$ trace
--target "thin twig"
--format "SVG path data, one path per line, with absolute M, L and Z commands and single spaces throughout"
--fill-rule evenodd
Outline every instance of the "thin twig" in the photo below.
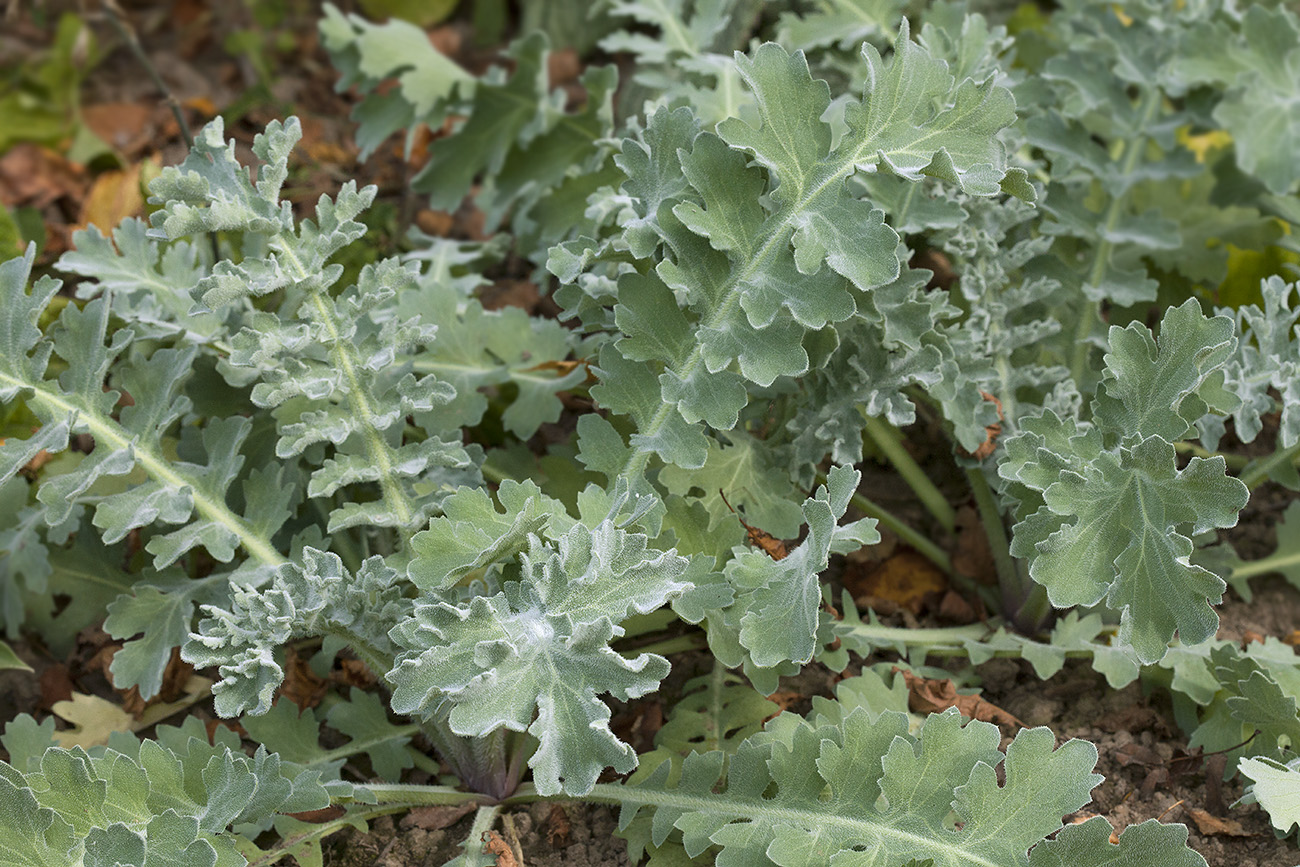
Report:
M 170 109 L 177 123 L 180 132 L 188 150 L 194 150 L 194 138 L 179 101 L 163 80 L 157 68 L 143 48 L 134 28 L 124 12 L 115 0 L 102 0 L 103 5 L 108 14 L 108 20 L 136 57 Z M 221 259 L 219 244 L 216 232 L 208 232 L 214 266 Z
M 169 107 L 178 124 L 179 129 L 188 148 L 193 149 L 194 139 L 183 113 L 180 103 L 163 80 L 151 59 L 144 50 L 133 27 L 124 12 L 115 0 L 101 0 L 107 12 L 109 21 L 139 61 L 154 84 L 162 94 L 164 101 Z

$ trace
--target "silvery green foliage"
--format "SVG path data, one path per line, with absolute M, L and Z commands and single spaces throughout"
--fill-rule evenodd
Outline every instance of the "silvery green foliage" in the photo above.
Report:
M 403 770 L 412 766 L 410 743 L 414 725 L 398 726 L 389 721 L 385 703 L 377 694 L 352 687 L 346 700 L 339 700 L 322 713 L 310 708 L 298 708 L 292 701 L 278 701 L 265 715 L 244 715 L 239 722 L 249 736 L 285 760 L 319 771 L 328 784 L 336 784 L 350 756 L 365 753 L 375 774 L 380 780 L 396 782 Z M 347 739 L 346 743 L 334 749 L 325 749 L 320 742 L 320 729 L 323 723 Z
M 417 122 L 427 123 L 436 128 L 446 117 L 450 100 L 458 88 L 474 88 L 474 78 L 449 59 L 432 48 L 425 32 L 396 16 L 380 26 L 357 15 L 345 15 L 332 4 L 324 4 L 324 17 L 319 25 L 322 42 L 340 76 L 337 87 L 341 90 L 354 86 L 369 94 L 354 112 L 353 119 L 357 121 L 356 140 L 364 160 L 393 133 L 407 129 L 413 134 Z M 397 78 L 397 88 L 384 94 L 368 93 L 389 75 Z
M 887 172 L 913 183 L 930 174 L 971 193 L 1033 195 L 1022 170 L 1008 169 L 997 132 L 1015 119 L 1010 92 L 992 83 L 951 77 L 947 65 L 910 40 L 905 23 L 888 64 L 870 44 L 861 53 L 869 81 L 861 100 L 847 104 L 838 141 L 823 116 L 830 104 L 829 87 L 811 76 L 804 56 L 769 43 L 735 62 L 756 103 L 755 119 L 727 118 L 714 132 L 702 131 L 690 110 L 657 110 L 640 139 L 626 139 L 618 163 L 625 173 L 622 231 L 604 239 L 583 238 L 553 248 L 548 266 L 568 286 L 557 298 L 592 327 L 610 323 L 602 309 L 611 302 L 620 338 L 600 355 L 594 398 L 604 407 L 634 419 L 637 429 L 624 452 L 609 427 L 593 417 L 580 432 L 584 458 L 594 470 L 644 466 L 650 455 L 688 469 L 703 465 L 706 444 L 700 424 L 724 431 L 735 427 L 752 389 L 809 373 L 814 356 L 807 346 L 814 331 L 866 321 L 888 328 L 892 297 L 881 289 L 899 278 L 898 234 L 884 223 L 886 214 L 846 183 L 860 172 Z M 606 280 L 583 280 L 594 269 L 611 268 Z
M 1289 835 L 1300 819 L 1297 813 L 1297 805 L 1300 801 L 1300 759 L 1292 759 L 1286 763 L 1264 758 L 1253 758 L 1242 761 L 1240 768 L 1243 775 L 1252 781 L 1247 801 L 1259 803 L 1268 813 L 1275 829 L 1283 835 Z
M 26 288 L 33 252 L 0 265 L 0 318 L 4 319 L 0 341 L 0 401 L 19 402 L 44 423 L 26 439 L 10 438 L 0 448 L 0 478 L 7 480 L 38 454 L 63 453 L 78 435 L 89 434 L 95 447 L 89 455 L 62 463 L 58 472 L 47 474 L 36 488 L 35 503 L 22 513 L 27 529 L 23 570 L 30 590 L 49 561 L 33 549 L 44 543 L 30 531 L 45 523 L 47 540 L 59 545 L 77 525 L 76 515 L 88 508 L 94 525 L 81 531 L 100 534 L 107 544 L 117 543 L 139 528 L 151 531 L 144 545 L 157 576 L 131 596 L 118 597 L 118 619 L 110 617 L 107 628 L 123 639 L 145 630 L 144 638 L 130 642 L 113 663 L 118 683 L 139 685 L 144 696 L 157 693 L 171 649 L 183 642 L 196 599 L 220 596 L 232 573 L 229 569 L 201 582 L 188 582 L 174 564 L 199 547 L 249 582 L 263 580 L 284 561 L 275 541 L 291 512 L 297 487 L 284 484 L 285 468 L 245 471 L 243 450 L 253 424 L 241 415 L 203 419 L 194 413 L 191 398 L 183 391 L 194 375 L 199 348 L 183 343 L 146 352 L 128 351 L 134 335 L 130 329 L 110 330 L 111 307 L 107 298 L 65 307 L 47 336 L 35 325 L 58 289 L 58 282 L 44 277 L 29 295 Z M 178 592 L 162 597 L 155 588 L 164 586 Z M 178 449 L 174 437 L 179 424 L 183 446 Z M 52 377 L 51 359 L 64 371 Z M 105 581 L 82 579 L 102 590 Z M 77 596 L 95 591 L 80 587 Z
M 398 712 L 426 718 L 450 705 L 449 725 L 456 734 L 481 738 L 500 728 L 530 732 L 540 743 L 530 762 L 539 793 L 588 793 L 605 766 L 624 773 L 636 767 L 635 751 L 609 731 L 610 710 L 597 696 L 606 692 L 624 701 L 654 691 L 669 669 L 667 661 L 654 653 L 625 658 L 608 646 L 622 631 L 618 624 L 632 613 L 648 613 L 693 588 L 683 577 L 688 561 L 674 553 L 649 550 L 645 535 L 625 532 L 606 519 L 592 528 L 577 522 L 552 545 L 531 533 L 521 557 L 521 578 L 492 596 L 478 595 L 467 604 L 430 599 L 417 601 L 412 616 L 390 634 L 402 651 L 388 677 L 394 688 L 392 706 Z
M 648 99 L 648 105 L 674 107 L 689 106 L 698 117 L 711 123 L 752 111 L 752 97 L 743 86 L 730 52 L 745 49 L 759 10 L 754 0 L 699 0 L 690 4 L 680 0 L 608 0 L 607 16 L 630 28 L 613 32 L 599 42 L 604 51 L 629 53 L 636 59 L 633 95 Z
M 1216 575 L 1188 561 L 1194 547 L 1190 537 L 1214 528 L 1234 526 L 1250 494 L 1243 483 L 1226 475 L 1224 457 L 1194 458 L 1179 470 L 1173 443 L 1192 438 L 1195 423 L 1213 408 L 1231 410 L 1237 399 L 1223 390 L 1223 366 L 1236 346 L 1232 320 L 1222 316 L 1206 318 L 1194 300 L 1166 312 L 1158 343 L 1143 325 L 1112 326 L 1102 380 L 1092 404 L 1091 424 L 1060 417 L 1050 410 L 1021 422 L 1021 432 L 1009 440 L 998 470 L 1002 478 L 1041 495 L 1042 505 L 1015 526 L 1011 553 L 1030 559 L 1030 574 L 1048 589 L 1049 599 L 1058 607 L 1103 603 L 1121 614 L 1120 643 L 1132 646 L 1141 662 L 1158 662 L 1176 630 L 1184 643 L 1197 644 L 1213 636 L 1219 621 L 1210 604 L 1219 602 L 1226 584 Z
M 528 439 L 544 424 L 558 421 L 563 406 L 557 393 L 581 386 L 587 378 L 586 366 L 570 364 L 567 373 L 560 373 L 569 354 L 584 355 L 572 332 L 553 320 L 531 317 L 517 306 L 488 311 L 471 293 L 486 280 L 475 270 L 470 277 L 455 278 L 450 272 L 453 267 L 471 265 L 478 270 L 499 257 L 486 245 L 423 237 L 426 246 L 409 256 L 423 267 L 415 289 L 397 298 L 398 316 L 416 317 L 438 329 L 438 338 L 410 362 L 416 374 L 432 374 L 455 389 L 455 396 L 448 402 L 415 414 L 416 423 L 431 429 L 471 427 L 481 422 L 488 403 L 484 390 L 510 384 L 518 394 L 502 415 L 503 426 L 522 441 Z
M 953 426 L 959 446 L 972 453 L 985 442 L 990 425 L 999 425 L 1004 435 L 1016 432 L 1027 402 L 1030 413 L 1038 410 L 1057 386 L 1075 387 L 1065 366 L 1069 356 L 1062 344 L 1063 324 L 1051 314 L 1063 299 L 1059 280 L 1034 268 L 1035 261 L 1051 247 L 1049 239 L 1029 233 L 1035 213 L 1015 200 L 1001 202 L 961 196 L 959 203 L 965 215 L 957 227 L 935 233 L 935 239 L 961 276 L 959 288 L 970 314 L 945 324 L 943 331 L 949 354 L 944 358 L 942 383 L 930 388 Z
M 53 720 L 41 727 L 25 716 L 8 724 L 2 741 L 11 758 L 0 765 L 0 827 L 6 828 L 5 845 L 0 862 L 9 865 L 77 865 L 81 867 L 148 867 L 177 864 L 222 867 L 247 864 L 228 829 L 232 826 L 261 821 L 272 814 L 318 809 L 330 804 L 331 791 L 321 784 L 319 772 L 304 769 L 260 748 L 253 757 L 244 754 L 234 733 L 219 727 L 216 745 L 210 743 L 198 718 L 189 718 L 184 728 L 159 727 L 157 740 L 140 741 L 128 734 L 116 733 L 108 746 L 88 751 L 53 746 Z M 338 783 L 332 788 L 335 795 L 363 795 L 362 790 Z
M 359 141 L 370 152 L 391 132 L 452 121 L 416 183 L 437 207 L 456 208 L 475 185 L 490 228 L 508 226 L 528 267 L 548 263 L 565 324 L 486 307 L 475 294 L 510 243 L 434 242 L 341 279 L 375 189 L 348 184 L 299 222 L 282 196 L 298 124 L 273 124 L 255 140 L 252 177 L 217 123 L 203 130 L 191 157 L 156 181 L 154 222 L 84 233 L 60 266 L 83 277 L 78 302 L 56 312 L 52 280 L 27 287 L 32 255 L 0 265 L 0 520 L 0 571 L 6 628 L 88 623 L 98 601 L 119 591 L 105 628 L 130 642 L 113 663 L 119 682 L 157 693 L 172 648 L 218 672 L 217 711 L 248 716 L 250 735 L 332 776 L 339 754 L 319 749 L 317 716 L 274 704 L 288 643 L 323 638 L 326 658 L 345 643 L 393 688 L 391 710 L 415 717 L 469 786 L 527 762 L 537 791 L 622 801 L 640 844 L 740 863 L 1110 864 L 1198 865 L 1180 827 L 1135 826 L 1113 847 L 1104 821 L 1059 829 L 1096 783 L 1090 749 L 1029 730 L 1001 754 L 992 728 L 937 715 L 913 738 L 891 688 L 872 682 L 817 701 L 810 721 L 784 714 L 757 731 L 777 681 L 817 656 L 842 669 L 851 650 L 894 649 L 923 664 L 925 640 L 821 609 L 829 559 L 878 540 L 873 520 L 853 520 L 864 416 L 904 426 L 926 412 L 967 453 L 993 439 L 985 464 L 1016 523 L 1012 551 L 1061 608 L 1104 602 L 1121 616 L 1116 641 L 1097 615 L 1064 615 L 1047 643 L 1003 629 L 947 642 L 974 660 L 1015 652 L 1046 677 L 1081 652 L 1117 686 L 1156 660 L 1201 743 L 1231 746 L 1255 729 L 1266 765 L 1296 730 L 1294 654 L 1274 644 L 1235 656 L 1209 641 L 1223 581 L 1192 560 L 1192 535 L 1233 525 L 1247 494 L 1218 457 L 1181 463 L 1175 448 L 1214 444 L 1226 418 L 1248 439 L 1281 394 L 1284 444 L 1295 442 L 1292 286 L 1266 280 L 1261 304 L 1207 318 L 1193 301 L 1167 311 L 1157 337 L 1141 322 L 1158 288 L 1184 299 L 1225 279 L 1229 243 L 1260 249 L 1283 232 L 1260 212 L 1292 214 L 1279 194 L 1294 188 L 1289 142 L 1254 134 L 1291 99 L 1292 13 L 1213 2 L 1116 4 L 1075 0 L 1018 35 L 938 3 L 909 23 L 894 0 L 817 0 L 761 18 L 746 0 L 609 0 L 601 8 L 629 26 L 605 44 L 635 54 L 651 106 L 641 117 L 614 118 L 614 68 L 589 68 L 578 88 L 552 88 L 544 36 L 524 33 L 501 67 L 476 80 L 433 50 L 420 30 L 326 11 L 322 38 L 361 102 Z M 613 734 L 605 694 L 624 701 L 659 689 L 668 661 L 617 643 L 629 622 L 666 613 L 704 626 L 717 667 L 707 701 L 628 786 L 597 784 L 601 772 L 636 768 L 636 752 Z M 377 699 L 353 697 L 323 718 L 367 749 L 377 774 L 400 774 L 412 725 L 394 725 Z M 27 747 L 0 769 L 0 782 L 35 795 L 3 799 L 42 845 L 77 845 L 41 804 Z M 223 853 L 225 824 L 203 839 L 202 767 L 177 813 L 188 824 L 158 864 Z M 48 594 L 89 561 L 126 563 L 138 536 L 149 568 L 102 569 L 100 592 L 56 615 Z M 226 780 L 275 759 L 188 748 L 159 734 L 167 751 L 196 754 Z M 742 546 L 747 524 L 789 540 L 784 558 Z M 1220 41 L 1227 50 L 1197 67 L 1170 62 L 1179 51 Z M 946 255 L 950 275 L 910 266 L 916 254 Z M 734 45 L 756 21 L 776 42 Z M 343 802 L 363 796 L 332 779 L 323 786 Z M 1196 144 L 1222 124 L 1232 144 Z M 154 840 L 148 818 L 123 845 Z M 1255 58 L 1247 47 L 1265 32 L 1278 36 Z
M 1292 193 L 1300 180 L 1300 153 L 1296 145 L 1300 122 L 1293 107 L 1300 91 L 1300 17 L 1286 5 L 1251 4 L 1239 10 L 1226 2 L 1214 19 L 1197 21 L 1183 36 L 1172 69 L 1190 85 L 1214 84 L 1224 88 L 1212 112 L 1215 121 L 1234 132 L 1235 160 L 1243 171 L 1259 179 L 1274 194 Z
M 1249 73 L 1245 70 L 1241 14 L 1231 2 L 1186 3 L 1174 8 L 1162 3 L 1137 2 L 1118 7 L 1078 0 L 1051 18 L 1048 35 L 1060 48 L 1014 89 L 1024 106 L 1048 100 L 1052 110 L 1025 112 L 1024 132 L 1050 168 L 1042 231 L 1057 238 L 1054 251 L 1064 265 L 1053 276 L 1086 298 L 1116 306 L 1147 303 L 1156 299 L 1159 269 L 1179 275 L 1180 282 L 1212 293 L 1227 274 L 1228 252 L 1224 239 L 1257 249 L 1269 244 L 1277 227 L 1262 217 L 1257 180 L 1241 175 L 1242 169 L 1273 186 L 1285 180 L 1263 164 L 1285 162 L 1289 145 L 1265 129 L 1261 114 L 1295 88 L 1284 72 L 1287 39 L 1295 41 L 1294 13 L 1256 9 L 1245 17 L 1257 33 L 1266 20 L 1278 39 L 1251 56 Z M 1075 379 L 1086 380 L 1088 348 L 1105 343 L 1098 320 L 1086 304 L 1072 337 L 1081 342 L 1071 366 Z M 1228 131 L 1237 149 L 1235 154 L 1194 149 L 1191 134 L 1219 128 Z M 1286 126 L 1290 113 L 1282 109 L 1267 114 L 1268 123 Z
M 414 318 L 399 320 L 388 308 L 395 297 L 415 287 L 414 271 L 391 259 L 363 268 L 357 285 L 336 295 L 329 292 L 344 270 L 330 258 L 365 232 L 355 218 L 373 201 L 375 190 L 346 183 L 335 200 L 321 196 L 314 221 L 295 226 L 288 204 L 279 200 L 289 155 L 302 133 L 297 120 L 272 124 L 254 140 L 253 153 L 263 162 L 252 184 L 217 119 L 201 132 L 189 157 L 179 167 L 165 169 L 151 188 L 164 209 L 154 216 L 155 233 L 170 240 L 205 231 L 239 231 L 263 236 L 267 251 L 263 257 L 247 255 L 237 264 L 225 259 L 192 289 L 196 312 L 207 312 L 279 291 L 286 297 L 278 313 L 254 311 L 232 341 L 227 377 L 235 385 L 256 382 L 250 397 L 257 407 L 275 410 L 280 434 L 275 455 L 283 460 L 297 456 L 319 442 L 333 445 L 333 455 L 313 471 L 306 490 L 309 497 L 330 497 L 342 488 L 363 483 L 377 484 L 382 496 L 374 502 L 345 501 L 333 509 L 326 531 L 331 532 L 363 524 L 413 529 L 423 524 L 436 506 L 439 489 L 418 484 L 437 467 L 465 467 L 470 459 L 458 445 L 431 435 L 418 442 L 402 442 L 405 417 L 449 402 L 455 390 L 431 376 L 404 372 L 396 360 L 432 342 L 436 329 Z
M 748 676 L 762 692 L 775 692 L 779 674 L 796 673 L 825 641 L 818 639 L 823 629 L 820 576 L 833 553 L 845 554 L 881 540 L 874 519 L 864 519 L 837 527 L 861 478 L 858 471 L 836 466 L 828 475 L 828 482 L 803 503 L 803 514 L 809 530 L 806 539 L 783 558 L 775 561 L 767 552 L 736 548 L 723 573 L 736 592 L 735 604 L 709 618 L 710 646 L 717 657 L 730 666 L 743 665 Z
M 1174 130 L 1195 120 L 1190 110 L 1167 98 L 1167 90 L 1177 90 L 1165 74 L 1178 43 L 1166 30 L 1182 26 L 1196 14 L 1192 9 L 1158 14 L 1144 6 L 1127 24 L 1106 5 L 1079 0 L 1071 4 L 1074 14 L 1060 17 L 1056 35 L 1065 49 L 1044 64 L 1040 78 L 1029 78 L 1019 90 L 1026 98 L 1050 98 L 1058 110 L 1034 113 L 1025 121 L 1029 142 L 1042 151 L 1053 172 L 1042 206 L 1049 217 L 1042 231 L 1057 238 L 1058 254 L 1068 263 L 1069 288 L 1090 300 L 1123 305 L 1154 301 L 1157 284 L 1147 273 L 1142 257 L 1156 251 L 1177 249 L 1182 243 L 1177 220 L 1142 206 L 1133 193 L 1139 184 L 1180 180 L 1201 173 L 1192 153 L 1177 142 Z M 1080 340 L 1093 341 L 1097 336 L 1091 331 L 1077 335 Z M 1087 196 L 1096 184 L 1100 195 Z M 1085 267 L 1073 267 L 1080 255 Z M 1031 91 L 1047 87 L 1048 94 Z
M 1230 761 L 1224 777 L 1229 776 L 1238 761 L 1246 757 L 1258 756 L 1277 760 L 1286 758 L 1300 737 L 1300 720 L 1297 716 L 1297 705 L 1300 695 L 1294 664 L 1288 669 L 1277 664 L 1277 657 L 1286 658 L 1286 648 L 1265 648 L 1263 652 L 1245 653 L 1230 645 L 1216 647 L 1210 654 L 1210 667 L 1219 687 L 1213 699 L 1198 710 L 1199 724 L 1191 734 L 1189 745 L 1211 751 L 1225 751 Z
M 782 44 L 809 52 L 820 47 L 833 46 L 844 51 L 854 51 L 865 41 L 875 41 L 882 36 L 893 37 L 903 13 L 904 3 L 899 0 L 819 0 L 801 12 L 783 12 L 780 17 L 778 39 Z
M 58 453 L 68 448 L 72 436 L 86 432 L 94 438 L 95 450 L 70 471 L 46 480 L 36 492 L 49 527 L 63 525 L 79 504 L 94 503 L 94 523 L 109 543 L 121 540 L 129 531 L 156 523 L 182 526 L 152 538 L 148 544 L 155 568 L 164 569 L 199 544 L 220 561 L 229 563 L 241 546 L 265 563 L 276 563 L 280 557 L 266 541 L 285 518 L 281 493 L 257 485 L 248 496 L 250 515 L 235 514 L 226 503 L 227 492 L 240 473 L 243 460 L 240 449 L 252 426 L 242 417 L 209 420 L 201 431 L 203 464 L 170 459 L 162 439 L 191 409 L 191 400 L 181 392 L 193 369 L 196 349 L 157 349 L 146 358 L 135 356 L 115 364 L 133 338 L 128 330 L 109 331 L 109 303 L 100 298 L 83 307 L 65 306 L 50 337 L 35 326 L 60 284 L 43 277 L 29 294 L 26 289 L 34 248 L 25 255 L 0 265 L 0 401 L 20 401 L 43 422 L 38 431 L 25 440 L 10 439 L 0 446 L 0 478 L 9 479 L 39 452 Z M 114 497 L 98 498 L 89 492 L 102 479 L 124 476 L 139 467 L 147 478 Z M 122 391 L 104 389 L 106 378 L 131 395 L 132 404 L 115 413 Z M 63 373 L 51 377 L 50 361 L 55 354 L 67 365 Z
M 106 237 L 94 224 L 73 234 L 74 248 L 59 258 L 59 269 L 87 278 L 77 286 L 77 298 L 88 299 L 100 295 L 108 299 L 114 313 L 142 337 L 166 338 L 181 335 L 186 342 L 202 344 L 225 338 L 225 323 L 212 314 L 189 315 L 193 304 L 189 290 L 205 276 L 211 264 L 202 259 L 203 244 L 180 242 L 164 247 L 149 239 L 147 224 L 139 219 L 127 218 Z
M 1173 867 L 1194 867 L 1205 862 L 1185 846 L 1186 828 L 1151 821 L 1124 830 L 1117 847 L 1109 843 L 1111 825 L 1101 818 L 1062 828 L 1061 816 L 1083 806 L 1102 777 L 1089 773 L 1098 756 L 1093 745 L 1074 739 L 1054 749 L 1054 735 L 1044 728 L 1022 730 L 1003 754 L 997 749 L 1001 733 L 991 724 L 973 721 L 964 726 L 955 710 L 929 716 L 917 737 L 910 735 L 907 714 L 858 707 L 847 713 L 832 705 L 832 713 L 789 724 L 790 714 L 778 716 L 763 738 L 749 738 L 726 762 L 721 751 L 688 755 L 675 782 L 668 763 L 623 795 L 620 827 L 627 827 L 641 811 L 654 811 L 650 842 L 659 847 L 676 829 L 689 856 L 718 845 L 720 862 L 799 864 L 847 863 L 864 854 L 896 864 L 913 857 L 948 867 L 1066 864 L 1085 867 L 1127 862 Z M 1001 764 L 1007 781 L 1000 786 L 995 768 Z
M 306 547 L 301 554 L 302 564 L 286 563 L 267 588 L 233 587 L 228 610 L 214 605 L 201 606 L 204 618 L 183 649 L 183 658 L 199 667 L 216 666 L 222 679 L 213 689 L 218 713 L 227 718 L 246 713 L 263 714 L 270 710 L 274 693 L 285 677 L 278 653 L 286 643 L 298 637 L 329 635 L 343 637 L 364 660 L 378 669 L 392 660 L 395 652 L 386 632 L 409 610 L 397 573 L 377 556 L 366 561 L 355 575 L 348 572 L 337 555 Z
M 1225 388 L 1240 398 L 1241 404 L 1231 415 L 1237 436 L 1244 442 L 1252 442 L 1263 428 L 1262 416 L 1277 409 L 1281 410 L 1279 442 L 1287 448 L 1300 442 L 1300 326 L 1300 309 L 1293 307 L 1290 300 L 1296 287 L 1273 275 L 1259 284 L 1264 306 L 1246 305 L 1235 310 L 1219 309 L 1220 314 L 1234 316 L 1241 337 L 1235 353 L 1224 366 L 1226 377 Z M 1216 447 L 1224 429 L 1223 418 L 1207 416 L 1200 421 L 1201 440 L 1208 448 Z M 1270 393 L 1271 388 L 1282 398 L 1280 407 Z

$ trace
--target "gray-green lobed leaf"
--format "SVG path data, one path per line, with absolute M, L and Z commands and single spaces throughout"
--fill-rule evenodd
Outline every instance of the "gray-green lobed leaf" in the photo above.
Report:
M 499 728 L 530 732 L 540 743 L 530 762 L 539 793 L 588 793 L 605 766 L 627 773 L 636 766 L 636 753 L 609 730 L 610 710 L 598 697 L 605 692 L 624 700 L 653 691 L 668 672 L 667 660 L 647 653 L 628 659 L 609 648 L 609 642 L 623 632 L 618 624 L 632 613 L 648 613 L 692 588 L 680 579 L 688 562 L 674 553 L 648 550 L 645 535 L 626 533 L 607 520 L 592 529 L 575 523 L 553 548 L 533 535 L 522 558 L 522 576 L 493 596 L 476 596 L 469 604 L 417 601 L 412 617 L 393 629 L 392 640 L 403 650 L 388 678 L 394 687 L 392 706 L 397 712 L 426 717 L 448 701 L 450 727 L 458 734 L 480 738 Z

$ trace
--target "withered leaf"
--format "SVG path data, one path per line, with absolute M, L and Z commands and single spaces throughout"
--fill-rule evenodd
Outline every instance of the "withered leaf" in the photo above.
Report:
M 967 717 L 1004 726 L 1025 727 L 1024 723 L 1008 712 L 976 695 L 963 695 L 958 693 L 951 679 L 940 680 L 923 678 L 898 667 L 894 667 L 893 671 L 902 673 L 909 691 L 909 709 L 917 713 L 938 713 L 955 706 Z
M 1237 820 L 1229 818 L 1225 819 L 1217 817 L 1203 809 L 1188 807 L 1187 812 L 1193 820 L 1201 834 L 1207 836 L 1228 836 L 1239 837 L 1256 836 L 1252 833 L 1247 831 Z

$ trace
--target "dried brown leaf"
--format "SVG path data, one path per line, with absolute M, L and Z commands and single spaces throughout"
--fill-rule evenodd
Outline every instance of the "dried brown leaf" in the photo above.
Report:
M 864 575 L 859 573 L 844 578 L 845 586 L 855 598 L 866 596 L 878 600 L 887 600 L 915 614 L 938 602 L 949 588 L 946 577 L 925 557 L 910 549 L 899 549 L 895 554 Z
M 1000 726 L 1012 726 L 1022 728 L 1026 725 L 1013 715 L 976 695 L 963 695 L 958 693 L 951 679 L 942 680 L 923 678 L 896 666 L 892 670 L 902 673 L 909 691 L 909 709 L 916 713 L 939 713 L 953 706 L 969 718 L 993 723 Z
M 1196 825 L 1200 833 L 1205 836 L 1224 836 L 1241 837 L 1256 836 L 1247 830 L 1236 820 L 1229 818 L 1220 818 L 1203 809 L 1188 807 L 1186 811 Z
M 280 690 L 281 695 L 294 702 L 300 710 L 317 707 L 329 689 L 329 682 L 315 675 L 306 659 L 300 656 L 292 648 L 286 651 L 284 680 Z
M 560 804 L 553 804 L 548 815 L 546 825 L 546 837 L 549 844 L 554 848 L 562 848 L 568 845 L 571 832 L 571 823 L 567 813 Z
M 512 850 L 499 832 L 492 830 L 485 833 L 485 848 L 488 853 L 495 856 L 497 867 L 521 867 Z

